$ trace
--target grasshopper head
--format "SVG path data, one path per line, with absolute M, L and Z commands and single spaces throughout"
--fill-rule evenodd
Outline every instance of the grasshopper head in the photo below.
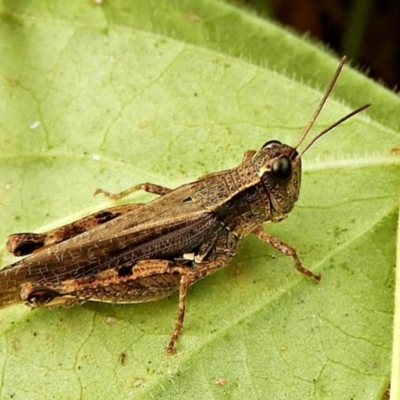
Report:
M 262 148 L 253 157 L 253 162 L 259 172 L 260 179 L 270 198 L 273 211 L 279 214 L 288 214 L 292 209 L 299 196 L 301 181 L 301 159 L 298 153 L 295 149 L 276 140 L 271 140 L 264 144 Z
M 298 146 L 302 143 L 308 132 L 313 122 L 318 114 L 315 114 L 311 122 L 306 128 L 296 145 L 292 147 L 288 145 L 283 144 L 277 140 L 271 140 L 265 143 L 261 149 L 253 155 L 252 161 L 258 171 L 260 179 L 270 198 L 273 212 L 277 218 L 288 213 L 293 209 L 295 203 L 298 199 L 301 185 L 301 156 L 322 136 L 341 123 L 370 106 L 370 104 L 365 104 L 346 115 L 325 129 L 314 137 L 308 145 L 300 152 L 297 151 Z
M 265 143 L 261 150 L 254 154 L 252 160 L 259 173 L 260 179 L 270 198 L 273 213 L 279 218 L 290 212 L 299 196 L 301 181 L 301 156 L 321 137 L 335 127 L 371 105 L 368 103 L 356 109 L 343 117 L 316 135 L 301 152 L 296 151 L 306 137 L 323 107 L 328 97 L 331 92 L 345 62 L 346 58 L 342 57 L 338 67 L 312 117 L 308 124 L 305 128 L 298 141 L 293 147 L 283 144 L 276 140 L 272 140 Z

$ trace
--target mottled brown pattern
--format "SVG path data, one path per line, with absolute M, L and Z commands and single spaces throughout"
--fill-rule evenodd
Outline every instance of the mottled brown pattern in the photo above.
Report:
M 301 154 L 297 150 L 314 122 L 331 90 L 343 65 L 343 59 L 314 115 L 296 145 L 292 147 L 275 140 L 267 142 L 259 151 L 247 151 L 240 165 L 235 168 L 207 175 L 173 190 L 148 183 L 137 185 L 117 195 L 100 190 L 96 192 L 117 199 L 141 189 L 160 196 L 154 201 L 144 204 L 134 204 L 115 207 L 95 213 L 72 223 L 43 234 L 25 233 L 10 235 L 7 245 L 8 250 L 17 255 L 30 254 L 29 256 L 6 267 L 0 271 L 0 307 L 23 300 L 32 307 L 69 305 L 91 301 L 122 303 L 135 303 L 156 300 L 167 296 L 179 290 L 178 316 L 167 350 L 172 353 L 182 328 L 188 287 L 226 265 L 237 252 L 242 238 L 251 233 L 293 259 L 297 270 L 319 282 L 320 276 L 304 268 L 293 248 L 264 232 L 261 225 L 266 222 L 277 222 L 285 218 L 292 209 L 299 196 L 301 173 Z M 366 107 L 366 105 L 343 118 L 319 134 L 303 149 L 303 153 L 317 138 L 338 124 Z

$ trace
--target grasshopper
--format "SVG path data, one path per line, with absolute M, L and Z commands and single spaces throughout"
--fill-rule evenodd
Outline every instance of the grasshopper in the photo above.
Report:
M 187 292 L 192 284 L 224 267 L 237 254 L 241 240 L 250 233 L 294 260 L 295 269 L 318 282 L 321 276 L 303 267 L 295 249 L 262 230 L 262 224 L 282 221 L 293 208 L 299 196 L 301 177 L 301 157 L 323 134 L 371 105 L 366 103 L 317 134 L 301 152 L 297 150 L 304 140 L 331 92 L 345 62 L 343 58 L 310 121 L 293 147 L 276 140 L 267 141 L 259 151 L 246 151 L 242 162 L 235 168 L 209 174 L 173 190 L 150 183 L 139 184 L 116 195 L 100 190 L 96 191 L 114 199 L 119 199 L 139 189 L 158 195 L 155 200 L 144 204 L 129 204 L 109 208 L 43 234 L 21 233 L 9 235 L 6 249 L 17 256 L 28 256 L 0 270 L 0 306 L 23 301 L 31 307 L 61 305 L 67 306 L 90 301 L 121 303 L 138 303 L 160 299 L 179 291 L 178 315 L 167 349 L 171 353 L 175 351 L 175 344 L 182 330 Z

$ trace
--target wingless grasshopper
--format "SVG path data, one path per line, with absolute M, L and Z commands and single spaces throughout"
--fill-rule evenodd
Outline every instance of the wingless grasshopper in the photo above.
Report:
M 246 151 L 242 162 L 235 168 L 206 175 L 193 182 L 181 186 L 173 190 L 150 183 L 139 184 L 115 196 L 102 190 L 98 191 L 116 200 L 140 189 L 160 196 L 147 204 L 131 204 L 113 207 L 93 214 L 57 229 L 42 234 L 20 233 L 9 235 L 6 248 L 16 256 L 28 256 L 0 270 L 0 307 L 22 301 L 31 306 L 71 305 L 88 301 L 120 303 L 137 303 L 161 299 L 179 290 L 178 317 L 166 351 L 174 352 L 175 344 L 181 332 L 184 318 L 186 297 L 189 286 L 225 266 L 235 255 L 244 236 L 252 234 L 294 260 L 295 267 L 300 273 L 319 281 L 321 276 L 303 268 L 294 248 L 267 234 L 262 228 L 263 223 L 278 222 L 285 218 L 298 200 L 301 180 L 301 156 L 321 136 L 336 126 L 369 106 L 365 105 L 348 114 L 317 135 L 301 152 L 297 151 L 321 110 L 339 75 L 344 63 L 343 58 L 313 116 L 297 143 L 293 147 L 272 139 L 265 143 L 259 151 Z

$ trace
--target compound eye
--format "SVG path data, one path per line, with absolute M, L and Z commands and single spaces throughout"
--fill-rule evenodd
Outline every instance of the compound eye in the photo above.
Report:
M 280 141 L 276 140 L 269 140 L 271 141 L 267 141 L 262 147 L 262 149 L 264 149 L 270 147 L 271 147 L 272 144 L 276 144 L 281 145 L 282 143 Z
M 272 173 L 278 178 L 284 179 L 290 176 L 292 171 L 292 166 L 290 161 L 288 157 L 286 156 L 282 156 L 274 161 L 272 164 Z

